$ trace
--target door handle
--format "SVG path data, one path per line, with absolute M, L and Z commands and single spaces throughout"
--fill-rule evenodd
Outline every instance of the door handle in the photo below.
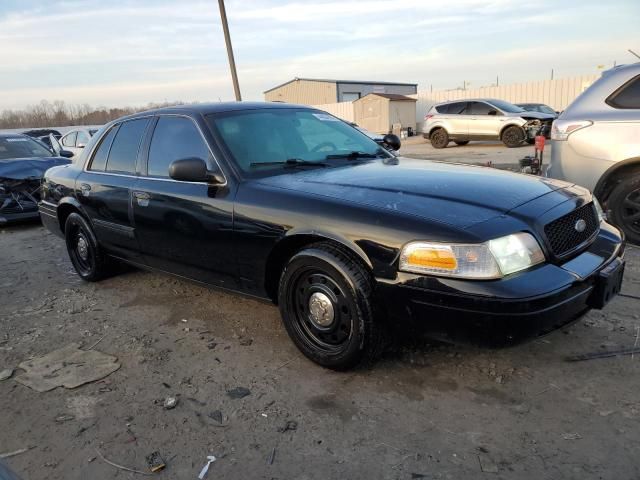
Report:
M 133 195 L 136 199 L 139 206 L 144 207 L 148 206 L 151 196 L 149 193 L 145 192 L 137 191 L 133 191 Z

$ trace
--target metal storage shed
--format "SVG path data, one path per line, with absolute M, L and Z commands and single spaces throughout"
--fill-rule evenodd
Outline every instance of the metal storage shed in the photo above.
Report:
M 370 93 L 391 94 L 408 95 L 417 93 L 417 84 L 407 83 L 343 80 L 327 79 L 294 78 L 294 79 L 270 89 L 264 92 L 266 101 L 277 101 L 313 105 L 327 104 L 341 102 L 354 101 L 365 96 Z
M 360 126 L 372 132 L 382 134 L 391 133 L 394 124 L 400 124 L 402 130 L 408 130 L 409 127 L 415 133 L 416 123 L 416 104 L 417 100 L 403 95 L 393 94 L 371 93 L 354 102 L 355 122 Z

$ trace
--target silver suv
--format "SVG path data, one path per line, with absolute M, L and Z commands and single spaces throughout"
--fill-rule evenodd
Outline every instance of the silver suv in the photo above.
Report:
M 616 67 L 607 71 L 572 103 L 553 124 L 551 133 L 552 143 L 551 161 L 546 176 L 571 182 L 590 188 L 608 213 L 609 220 L 623 230 L 629 240 L 640 244 L 640 63 Z
M 466 145 L 471 140 L 500 140 L 508 147 L 519 147 L 525 140 L 532 145 L 535 135 L 548 132 L 555 115 L 525 110 L 506 101 L 494 99 L 467 99 L 436 104 L 432 107 L 425 117 L 425 123 L 423 129 L 423 137 L 431 141 L 433 148 L 445 148 L 451 140 L 458 145 Z

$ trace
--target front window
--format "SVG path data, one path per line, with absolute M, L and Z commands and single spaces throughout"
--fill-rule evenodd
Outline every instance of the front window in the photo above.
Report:
M 382 157 L 386 158 L 392 156 L 379 145 L 364 134 L 348 124 L 324 112 L 304 109 L 258 109 L 211 114 L 207 116 L 209 124 L 225 146 L 228 153 L 243 172 L 250 175 L 296 164 L 324 166 L 347 160 Z
M 524 109 L 513 104 L 505 101 L 499 100 L 491 100 L 491 104 L 504 112 L 511 113 L 521 113 L 526 111 Z
M 0 138 L 0 159 L 30 158 L 49 157 L 53 156 L 52 152 L 46 149 L 44 145 L 33 139 L 27 136 L 5 136 Z

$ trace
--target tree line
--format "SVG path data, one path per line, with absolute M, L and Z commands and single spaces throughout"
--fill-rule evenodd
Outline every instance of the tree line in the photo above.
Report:
M 143 107 L 122 107 L 118 108 L 94 107 L 87 104 L 67 105 L 62 99 L 51 102 L 42 99 L 38 104 L 31 105 L 21 110 L 3 110 L 0 114 L 0 128 L 7 129 L 54 127 L 88 125 L 101 125 L 122 116 L 150 109 L 183 104 L 185 102 L 174 102 L 150 103 Z

